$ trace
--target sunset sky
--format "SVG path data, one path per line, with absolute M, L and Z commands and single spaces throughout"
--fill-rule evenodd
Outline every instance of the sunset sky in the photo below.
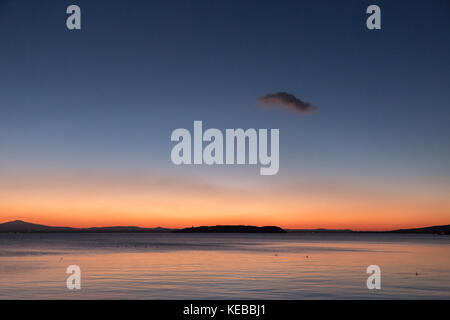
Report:
M 18 219 L 43 224 L 81 227 L 123 225 L 178 227 L 223 224 L 277 225 L 288 228 L 349 228 L 359 230 L 382 230 L 444 224 L 450 224 L 450 1 L 376 1 L 382 12 L 382 30 L 369 31 L 366 27 L 368 1 L 194 1 L 48 1 L 0 0 L 0 223 Z M 175 166 L 170 159 L 172 131 L 177 128 L 193 129 L 193 120 L 202 120 L 204 128 L 280 128 L 280 170 L 276 176 L 261 176 L 257 165 L 224 166 Z M 264 108 L 258 99 L 268 93 L 286 91 L 318 107 L 314 113 L 305 114 L 281 108 Z M 71 4 L 80 5 L 82 12 L 82 31 L 69 31 L 66 27 L 66 7 Z

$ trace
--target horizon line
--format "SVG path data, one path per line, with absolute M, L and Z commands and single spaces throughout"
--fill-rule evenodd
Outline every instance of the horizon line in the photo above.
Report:
M 144 227 L 133 225 L 124 225 L 102 226 L 78 227 L 62 226 L 48 225 L 32 222 L 28 222 L 20 219 L 16 219 L 3 222 L 0 222 L 0 226 L 7 223 L 18 222 L 37 225 L 48 227 L 61 228 L 80 229 L 109 228 L 126 228 L 153 229 L 157 229 L 180 230 L 190 228 L 195 228 L 195 226 L 177 228 L 157 226 L 153 227 Z M 267 225 L 255 226 L 258 227 L 266 227 L 273 226 L 278 227 L 284 230 L 290 230 L 313 231 L 319 230 L 332 231 L 344 231 L 359 232 L 364 233 L 389 232 L 403 230 L 410 230 L 437 227 L 450 226 L 450 224 L 445 224 L 441 225 L 430 225 L 418 227 L 408 228 L 404 228 L 385 230 L 356 230 L 348 228 L 336 229 L 332 228 L 330 229 L 321 227 L 313 228 L 288 228 L 280 227 L 276 225 Z M 196 227 L 224 226 L 254 226 L 256 225 L 242 224 L 218 224 L 214 225 L 200 225 Z

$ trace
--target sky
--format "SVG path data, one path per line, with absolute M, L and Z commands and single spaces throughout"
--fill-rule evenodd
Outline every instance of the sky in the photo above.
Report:
M 0 222 L 18 219 L 50 225 L 87 226 L 131 225 L 176 227 L 223 224 L 277 225 L 288 228 L 350 228 L 358 230 L 383 230 L 450 223 L 450 1 L 216 1 L 126 1 L 0 0 Z M 203 165 L 174 165 L 171 161 L 171 132 L 177 128 L 193 129 L 193 120 L 202 120 L 204 128 L 278 128 L 280 132 L 280 171 L 274 176 L 260 176 L 258 165 L 211 166 Z M 318 108 L 305 114 L 286 108 L 266 108 L 260 98 L 278 92 L 286 92 Z M 81 30 L 67 30 L 66 9 L 71 3 L 81 7 Z M 373 3 L 381 7 L 381 30 L 368 30 L 366 8 Z

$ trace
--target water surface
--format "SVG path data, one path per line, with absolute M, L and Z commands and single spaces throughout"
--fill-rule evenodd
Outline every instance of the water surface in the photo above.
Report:
M 450 299 L 450 237 L 433 235 L 331 234 L 159 234 L 0 234 L 0 299 L 437 299 Z M 67 290 L 65 269 L 70 265 L 80 265 L 82 275 L 81 290 Z M 380 265 L 382 275 L 381 290 L 368 290 L 366 286 L 366 268 L 370 265 Z

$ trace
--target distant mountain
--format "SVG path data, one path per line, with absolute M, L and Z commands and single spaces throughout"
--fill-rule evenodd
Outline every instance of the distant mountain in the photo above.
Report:
M 177 229 L 171 229 L 158 227 L 154 228 L 144 228 L 133 226 L 114 226 L 112 227 L 95 227 L 84 229 L 76 229 L 79 230 L 84 230 L 82 231 L 77 231 L 77 232 L 100 233 L 148 233 L 167 232 L 171 232 Z
M 432 234 L 437 234 L 450 235 L 450 225 L 443 225 L 441 226 L 433 226 L 420 228 L 408 229 L 402 229 L 391 231 L 389 232 L 392 233 L 411 233 Z
M 317 229 L 284 229 L 289 233 L 352 233 L 357 232 L 350 229 L 327 229 L 319 228 Z
M 121 226 L 103 227 L 81 228 L 63 227 L 49 226 L 25 222 L 20 220 L 16 220 L 0 224 L 0 233 L 6 233 L 10 232 L 15 233 L 158 233 L 169 232 L 192 233 L 287 233 L 378 233 L 390 233 L 413 234 L 435 234 L 450 235 L 450 225 L 434 226 L 426 227 L 422 228 L 404 229 L 389 231 L 355 231 L 348 229 L 285 229 L 275 226 L 270 226 L 258 227 L 254 226 L 232 225 L 205 226 L 180 229 L 172 229 L 159 227 L 153 228 L 143 228 L 135 226 Z
M 64 227 L 55 227 L 37 224 L 25 222 L 20 220 L 14 220 L 16 221 L 7 222 L 0 225 L 0 232 L 20 232 L 24 233 L 31 232 L 75 232 L 76 228 Z
M 286 233 L 286 231 L 276 226 L 267 226 L 261 227 L 253 226 L 231 225 L 218 225 L 216 226 L 207 226 L 195 227 L 187 228 L 175 231 L 181 233 Z
M 442 226 L 435 226 L 420 228 L 407 229 L 403 229 L 388 231 L 356 231 L 349 229 L 286 229 L 287 232 L 292 233 L 391 233 L 414 234 L 435 234 L 450 235 L 450 225 L 444 225 Z
M 155 228 L 143 228 L 132 226 L 122 226 L 104 227 L 82 228 L 60 227 L 56 227 L 37 224 L 25 222 L 20 220 L 14 220 L 16 221 L 7 222 L 0 225 L 0 233 L 10 232 L 19 233 L 141 233 L 164 232 L 171 232 L 177 229 L 168 229 L 159 227 Z

